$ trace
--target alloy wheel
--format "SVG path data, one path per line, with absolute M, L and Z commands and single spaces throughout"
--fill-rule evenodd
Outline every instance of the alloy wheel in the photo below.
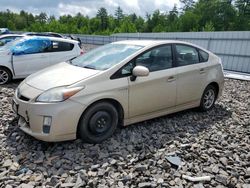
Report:
M 207 109 L 209 109 L 213 104 L 215 100 L 215 93 L 213 89 L 208 89 L 210 90 L 207 90 L 204 96 L 204 102 L 203 100 L 204 104 L 204 107 Z
M 9 75 L 7 71 L 3 69 L 0 69 L 0 84 L 4 84 L 7 83 L 9 79 Z

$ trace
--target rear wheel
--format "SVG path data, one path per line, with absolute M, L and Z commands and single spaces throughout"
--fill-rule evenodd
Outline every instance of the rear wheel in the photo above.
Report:
M 201 111 L 207 111 L 211 109 L 211 107 L 212 109 L 216 100 L 217 95 L 217 91 L 215 87 L 211 85 L 210 85 L 205 88 L 207 89 L 205 89 L 201 99 L 200 106 L 201 107 L 199 107 Z
M 2 85 L 8 83 L 10 80 L 11 82 L 12 76 L 10 72 L 7 68 L 1 67 L 0 68 L 0 85 Z
M 107 102 L 101 102 L 95 104 L 88 109 L 87 110 L 82 116 L 80 120 L 78 130 L 78 134 L 80 135 L 81 139 L 89 143 L 99 143 L 108 138 L 112 135 L 117 127 L 118 123 L 118 113 L 115 107 L 111 104 Z

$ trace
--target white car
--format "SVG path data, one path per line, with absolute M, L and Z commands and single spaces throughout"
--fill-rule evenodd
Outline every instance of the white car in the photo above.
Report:
M 52 37 L 34 37 L 26 36 L 19 39 L 15 40 L 11 42 L 0 48 L 0 85 L 8 82 L 13 79 L 24 78 L 33 73 L 37 71 L 60 62 L 67 61 L 82 54 L 83 52 L 80 47 L 78 41 L 68 39 Z

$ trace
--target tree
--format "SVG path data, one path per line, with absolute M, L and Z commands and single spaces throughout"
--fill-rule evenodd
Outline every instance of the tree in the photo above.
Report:
M 212 22 L 207 22 L 209 23 L 206 23 L 204 28 L 203 31 L 214 31 L 215 30 Z
M 10 10 L 0 11 L 0 26 L 10 28 L 11 30 L 28 31 L 35 31 L 39 32 L 48 31 L 52 31 L 60 33 L 67 33 L 100 34 L 107 35 L 118 32 L 164 32 L 191 31 L 209 31 L 250 30 L 250 0 L 179 0 L 182 4 L 181 10 L 179 13 L 176 5 L 168 12 L 163 12 L 159 10 L 155 10 L 151 15 L 147 13 L 145 19 L 135 13 L 125 15 L 121 7 L 117 7 L 114 15 L 109 15 L 105 8 L 100 8 L 95 16 L 91 18 L 80 13 L 78 13 L 74 16 L 70 15 L 63 15 L 58 18 L 52 15 L 48 15 L 42 11 L 39 15 L 34 15 L 23 10 L 18 13 L 11 12 Z
M 172 10 L 169 12 L 168 19 L 167 31 L 174 32 L 174 31 L 178 31 L 178 12 L 176 4 L 175 4 Z
M 235 3 L 235 4 L 237 11 L 237 18 L 235 22 L 235 28 L 241 30 L 250 30 L 250 0 L 236 0 Z
M 126 18 L 125 18 L 121 26 L 119 31 L 123 33 L 131 33 L 136 32 L 136 28 L 134 24 L 132 23 L 128 17 Z
M 103 31 L 107 29 L 108 27 L 108 14 L 106 9 L 102 7 L 102 8 L 99 9 L 97 13 L 96 17 L 100 19 L 100 23 L 101 23 L 100 27 L 101 31 Z
M 53 15 L 48 18 L 48 23 L 49 23 L 56 20 L 55 16 Z
M 165 31 L 167 23 L 167 16 L 159 11 L 160 10 L 156 10 L 156 12 L 155 10 L 152 16 L 152 22 L 154 25 L 152 31 L 155 32 L 161 32 Z
M 194 7 L 195 1 L 193 0 L 179 0 L 184 6 L 182 8 L 183 11 L 186 11 L 192 9 Z
M 175 4 L 173 8 L 169 13 L 168 19 L 170 23 L 171 23 L 175 22 L 178 18 L 178 12 L 176 4 Z
M 185 13 L 180 16 L 179 24 L 181 32 L 182 31 L 187 32 L 191 31 L 195 31 L 199 30 L 199 21 L 200 17 L 192 11 L 185 11 Z
M 37 16 L 36 15 L 36 20 L 42 24 L 45 24 L 47 21 L 48 17 L 46 13 L 42 12 Z
M 124 17 L 123 11 L 120 6 L 118 6 L 115 12 L 115 19 L 118 26 L 120 25 L 120 23 Z

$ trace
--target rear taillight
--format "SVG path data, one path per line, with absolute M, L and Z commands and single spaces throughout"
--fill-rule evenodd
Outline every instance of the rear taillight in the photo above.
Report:
M 83 55 L 85 53 L 84 50 L 81 50 L 80 53 L 80 55 Z

